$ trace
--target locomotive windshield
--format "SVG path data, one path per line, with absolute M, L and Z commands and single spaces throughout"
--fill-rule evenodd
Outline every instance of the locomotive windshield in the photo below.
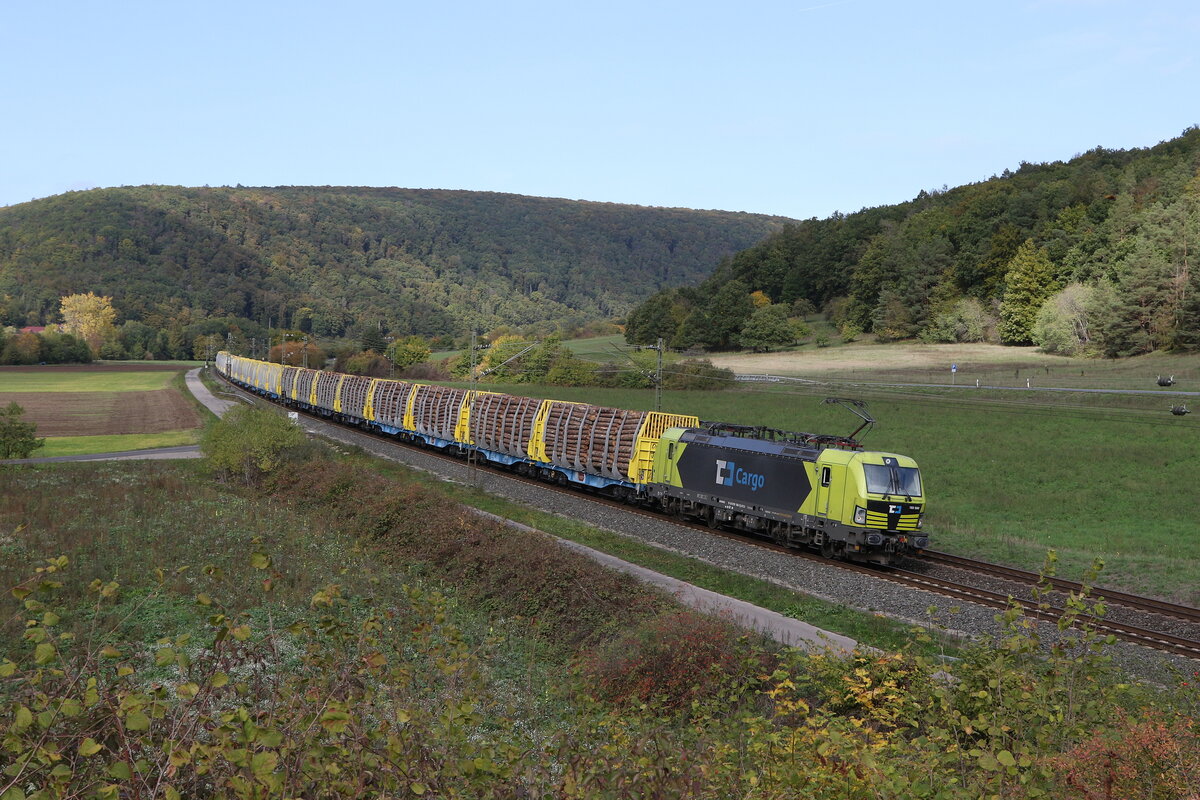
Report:
M 921 496 L 921 486 L 919 470 L 915 468 L 884 465 L 863 464 L 868 492 L 877 494 L 911 496 Z

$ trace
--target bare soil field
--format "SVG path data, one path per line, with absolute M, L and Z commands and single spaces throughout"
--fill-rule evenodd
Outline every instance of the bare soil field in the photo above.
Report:
M 76 436 L 159 433 L 199 427 L 201 423 L 199 416 L 187 399 L 172 388 L 153 391 L 111 392 L 7 392 L 2 395 L 4 403 L 15 401 L 25 409 L 25 420 L 37 423 L 38 436 Z

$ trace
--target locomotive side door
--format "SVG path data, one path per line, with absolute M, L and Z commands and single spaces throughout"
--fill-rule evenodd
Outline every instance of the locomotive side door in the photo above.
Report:
M 832 519 L 840 519 L 844 494 L 846 465 L 836 463 L 818 463 L 817 470 L 816 503 L 815 511 L 817 516 Z

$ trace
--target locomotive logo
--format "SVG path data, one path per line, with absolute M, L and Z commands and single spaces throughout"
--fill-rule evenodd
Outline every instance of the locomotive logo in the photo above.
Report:
M 736 466 L 736 462 L 717 459 L 716 464 L 717 468 L 715 481 L 717 485 L 731 486 L 735 484 L 747 486 L 755 492 L 765 484 L 765 475 L 750 472 Z

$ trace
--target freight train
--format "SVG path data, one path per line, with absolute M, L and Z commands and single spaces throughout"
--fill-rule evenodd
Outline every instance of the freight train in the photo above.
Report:
M 617 409 L 587 404 L 336 373 L 262 361 L 220 352 L 215 359 L 218 372 L 237 385 L 287 406 L 458 456 L 467 456 L 557 484 L 587 487 L 627 502 L 772 539 L 782 545 L 819 549 L 827 557 L 883 564 L 928 547 L 928 538 L 921 532 L 925 501 L 919 468 L 912 457 L 864 450 L 854 437 L 802 434 L 757 427 L 704 423 L 694 416 Z

